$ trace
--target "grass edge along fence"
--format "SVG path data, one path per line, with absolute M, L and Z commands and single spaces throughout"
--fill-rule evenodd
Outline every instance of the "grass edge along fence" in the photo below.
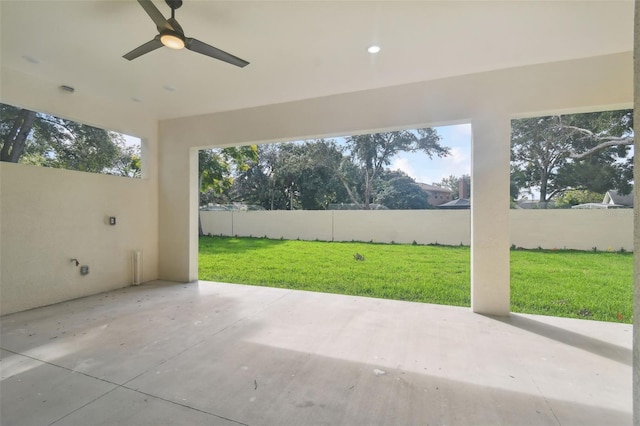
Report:
M 204 234 L 227 236 L 282 238 L 291 240 L 324 241 L 371 241 L 385 243 L 395 242 L 409 244 L 413 241 L 423 244 L 439 243 L 448 245 L 471 244 L 470 210 L 314 210 L 295 210 L 291 211 L 200 211 Z M 624 248 L 629 251 L 633 250 L 633 209 L 540 209 L 536 210 L 509 210 L 510 244 L 530 249 L 537 248 L 591 250 L 594 246 L 601 250 Z
M 209 236 L 200 238 L 199 279 L 203 280 L 293 289 L 457 306 L 470 306 L 470 248 L 466 246 L 307 241 L 262 238 Z M 633 254 L 628 252 L 559 250 L 527 250 L 517 249 L 511 251 L 511 309 L 514 312 L 627 323 L 632 323 L 633 271 Z

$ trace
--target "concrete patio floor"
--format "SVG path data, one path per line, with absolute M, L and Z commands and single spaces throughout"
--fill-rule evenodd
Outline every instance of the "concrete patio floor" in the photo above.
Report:
M 354 425 L 606 425 L 631 424 L 631 325 L 516 314 L 508 318 L 495 318 L 474 314 L 467 308 L 433 305 L 199 281 L 185 285 L 158 281 L 1 317 L 1 425 Z

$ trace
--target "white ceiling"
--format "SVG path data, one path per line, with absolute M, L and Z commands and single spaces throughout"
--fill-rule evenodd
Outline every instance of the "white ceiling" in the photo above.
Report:
M 135 103 L 158 119 L 179 117 L 245 108 L 531 64 L 631 51 L 633 46 L 633 1 L 380 1 L 220 1 L 186 0 L 175 16 L 187 34 L 249 61 L 250 65 L 242 69 L 186 50 L 159 49 L 130 62 L 122 58 L 123 54 L 156 36 L 155 25 L 136 1 L 46 0 L 0 0 L 1 66 L 60 85 L 64 84 L 105 102 L 130 107 Z M 171 11 L 163 0 L 153 1 L 166 17 Z M 376 43 L 383 48 L 376 56 L 367 53 L 367 46 Z

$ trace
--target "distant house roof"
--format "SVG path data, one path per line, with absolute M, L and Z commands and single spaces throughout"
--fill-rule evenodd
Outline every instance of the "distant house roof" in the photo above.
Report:
M 633 192 L 627 195 L 620 195 L 615 189 L 607 191 L 603 200 L 603 204 L 614 205 L 628 207 L 633 207 Z
M 470 201 L 471 200 L 462 198 L 463 199 L 458 199 L 436 206 L 437 208 L 442 209 L 470 209 Z
M 444 192 L 450 193 L 454 192 L 452 190 L 448 188 L 435 185 L 431 185 L 423 183 L 417 182 L 416 183 L 419 187 L 425 191 Z

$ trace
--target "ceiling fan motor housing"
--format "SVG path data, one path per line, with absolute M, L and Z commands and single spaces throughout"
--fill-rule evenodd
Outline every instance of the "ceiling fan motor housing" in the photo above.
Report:
M 179 8 L 182 6 L 183 2 L 182 0 L 165 0 L 165 1 L 172 10 L 174 10 Z

